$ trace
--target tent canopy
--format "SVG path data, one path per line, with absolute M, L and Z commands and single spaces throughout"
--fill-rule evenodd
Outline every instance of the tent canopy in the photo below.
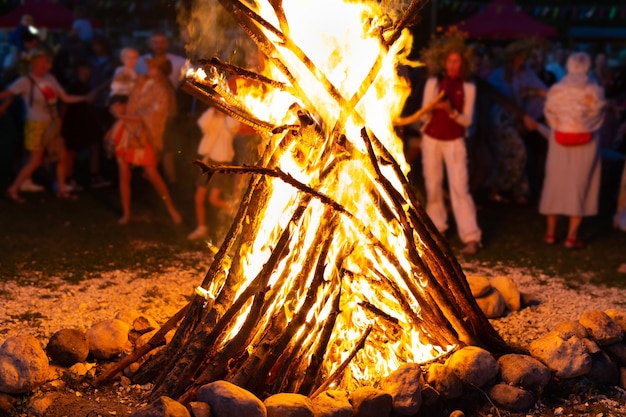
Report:
M 530 37 L 539 37 L 543 38 L 556 36 L 556 29 L 548 25 L 541 23 L 528 15 L 516 4 L 514 0 L 494 0 L 481 11 L 456 25 L 462 31 L 468 33 L 470 38 L 496 39 L 516 39 Z
M 0 28 L 12 28 L 18 26 L 24 13 L 32 16 L 36 27 L 51 29 L 69 29 L 72 25 L 74 18 L 73 12 L 64 6 L 58 3 L 54 3 L 49 0 L 26 0 L 22 5 L 11 11 L 5 14 L 0 16 Z

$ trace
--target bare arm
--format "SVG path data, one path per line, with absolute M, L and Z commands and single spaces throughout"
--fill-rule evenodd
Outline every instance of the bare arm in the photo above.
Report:
M 77 103 L 85 101 L 88 101 L 88 95 L 72 95 L 68 94 L 63 91 L 64 92 L 59 92 L 59 96 L 64 103 L 69 104 Z
M 7 109 L 11 104 L 13 100 L 14 96 L 13 92 L 9 90 L 5 90 L 1 92 L 0 93 L 0 101 L 2 101 L 2 104 L 0 104 L 0 117 L 4 115 Z

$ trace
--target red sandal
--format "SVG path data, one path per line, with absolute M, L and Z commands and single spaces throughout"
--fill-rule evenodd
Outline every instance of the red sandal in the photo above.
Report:
M 581 241 L 577 239 L 575 239 L 567 238 L 565 242 L 565 248 L 573 250 L 577 250 L 585 248 L 585 244 Z
M 546 244 L 553 245 L 556 241 L 555 235 L 547 234 L 545 236 L 544 234 L 543 240 Z

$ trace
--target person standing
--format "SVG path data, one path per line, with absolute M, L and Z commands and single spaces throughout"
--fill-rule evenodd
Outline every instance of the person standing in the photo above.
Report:
M 204 163 L 210 163 L 216 165 L 232 163 L 235 155 L 233 140 L 240 126 L 240 122 L 211 107 L 199 117 L 198 124 L 203 134 L 203 136 L 198 147 L 198 153 Z M 211 176 L 200 174 L 194 199 L 198 227 L 188 235 L 188 240 L 195 240 L 207 237 L 209 232 L 206 222 L 206 212 L 205 203 L 208 194 L 209 203 L 214 207 L 230 215 L 234 215 L 233 203 L 225 198 L 229 196 L 232 201 L 234 189 L 234 181 L 233 174 L 216 173 Z
M 42 49 L 32 50 L 29 56 L 30 70 L 28 74 L 17 79 L 5 90 L 0 93 L 0 117 L 5 113 L 14 96 L 21 95 L 27 106 L 27 115 L 24 136 L 25 147 L 29 154 L 29 160 L 20 170 L 14 181 L 6 191 L 6 197 L 14 202 L 24 202 L 19 193 L 21 183 L 30 178 L 32 174 L 43 162 L 44 153 L 47 151 L 51 158 L 58 161 L 56 171 L 58 184 L 57 197 L 62 198 L 73 198 L 65 184 L 66 174 L 66 151 L 64 141 L 60 134 L 60 121 L 57 108 L 57 100 L 70 104 L 88 100 L 93 95 L 68 95 L 51 73 L 52 61 L 50 54 Z
M 167 78 L 171 69 L 169 61 L 163 57 L 146 60 L 149 69 L 145 77 L 140 77 L 129 98 L 125 113 L 114 115 L 119 119 L 111 130 L 118 164 L 119 176 L 120 195 L 123 214 L 117 223 L 126 224 L 130 221 L 131 209 L 131 166 L 143 166 L 146 176 L 162 199 L 174 223 L 178 224 L 182 223 L 182 218 L 174 206 L 167 186 L 158 172 L 156 155 L 158 155 L 163 143 L 163 136 L 167 120 L 175 113 L 174 92 Z
M 469 63 L 464 54 L 466 46 L 452 44 L 448 47 L 444 47 L 445 71 L 443 76 L 429 78 L 425 85 L 422 108 L 430 105 L 440 93 L 444 92 L 444 98 L 435 105 L 423 130 L 422 153 L 423 169 L 427 200 L 426 211 L 439 231 L 444 232 L 448 227 L 443 188 L 444 168 L 447 173 L 452 208 L 459 235 L 465 246 L 461 252 L 465 254 L 476 254 L 481 247 L 481 232 L 476 219 L 476 209 L 469 188 L 466 145 L 465 140 L 467 129 L 472 123 L 475 98 L 475 86 L 467 81 Z
M 540 120 L 543 115 L 543 109 L 547 88 L 534 71 L 526 66 L 529 46 L 533 45 L 524 39 L 511 44 L 505 49 L 505 64 L 493 70 L 487 81 L 505 97 L 494 104 L 492 117 L 496 160 L 495 169 L 490 181 L 490 200 L 498 202 L 508 201 L 511 197 L 516 204 L 527 205 L 531 194 L 531 188 L 537 191 L 541 184 L 540 177 L 544 174 L 534 172 L 537 164 L 534 160 L 535 143 L 544 142 L 543 138 L 538 139 L 534 133 L 530 135 L 522 130 L 520 114 L 525 114 L 536 120 Z M 529 179 L 528 171 L 532 173 Z M 529 170 L 528 166 L 534 168 Z
M 137 74 L 147 74 L 147 69 L 146 60 L 156 58 L 163 59 L 167 59 L 170 63 L 172 70 L 168 77 L 170 82 L 176 94 L 180 86 L 184 76 L 182 72 L 185 65 L 186 59 L 178 55 L 168 52 L 169 44 L 169 40 L 167 34 L 162 31 L 156 31 L 152 33 L 149 44 L 150 52 L 141 56 L 138 61 L 135 70 Z M 166 181 L 167 180 L 171 185 L 177 181 L 177 176 L 175 166 L 175 155 L 178 150 L 177 136 L 176 132 L 181 130 L 181 111 L 178 116 L 171 120 L 165 130 L 163 152 L 161 158 L 161 162 Z
M 80 152 L 88 150 L 90 158 L 89 163 L 90 173 L 94 166 L 93 157 L 98 157 L 99 153 L 93 154 L 92 149 L 99 144 L 101 138 L 97 131 L 92 127 L 96 124 L 96 120 L 91 103 L 83 102 L 72 104 L 64 105 L 62 109 L 62 128 L 61 132 L 66 144 L 67 152 L 67 158 L 66 181 L 69 187 L 78 190 L 80 186 L 77 180 L 75 167 Z M 67 93 L 75 95 L 87 95 L 90 91 L 89 86 L 89 82 L 91 75 L 91 66 L 88 61 L 76 62 L 74 70 L 75 73 L 73 81 L 67 86 Z
M 551 87 L 547 94 L 545 109 L 545 117 L 551 129 L 549 136 L 549 147 L 546 165 L 546 174 L 539 206 L 539 212 L 546 216 L 547 224 L 544 241 L 549 244 L 554 244 L 556 240 L 556 228 L 559 215 L 569 216 L 569 224 L 564 246 L 569 249 L 582 249 L 585 245 L 578 237 L 578 230 L 584 216 L 592 216 L 597 214 L 601 172 L 598 130 L 603 122 L 605 103 L 603 88 L 589 80 L 588 74 L 591 64 L 591 60 L 588 54 L 581 52 L 571 54 L 567 61 L 567 73 L 560 82 Z

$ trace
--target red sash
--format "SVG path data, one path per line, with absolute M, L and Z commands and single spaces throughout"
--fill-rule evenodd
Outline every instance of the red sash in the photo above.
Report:
M 556 142 L 562 145 L 567 146 L 575 146 L 585 144 L 591 141 L 592 136 L 592 132 L 579 132 L 581 133 L 555 131 L 555 138 Z

